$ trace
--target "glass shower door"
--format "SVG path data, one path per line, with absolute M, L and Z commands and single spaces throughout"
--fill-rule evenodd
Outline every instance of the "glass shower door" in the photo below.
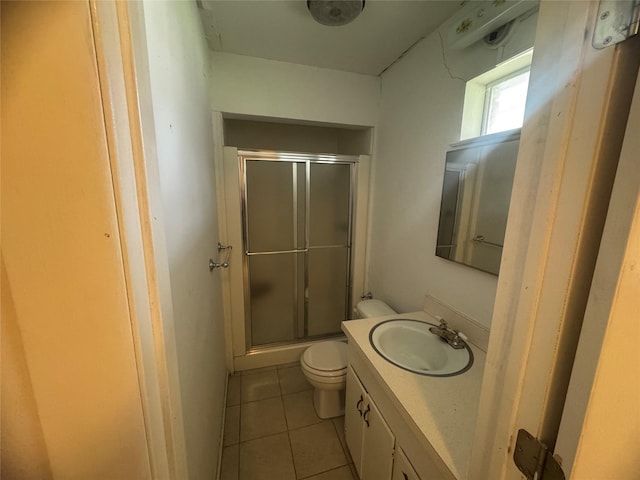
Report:
M 319 163 L 308 160 L 284 161 L 245 158 L 244 162 L 245 271 L 245 305 L 247 313 L 247 343 L 251 347 L 290 342 L 305 338 L 340 333 L 340 322 L 347 317 L 351 227 L 351 185 L 352 165 L 345 163 Z
M 290 341 L 299 336 L 297 321 L 303 308 L 300 301 L 300 295 L 303 288 L 300 271 L 304 264 L 305 245 L 304 240 L 304 208 L 299 208 L 300 199 L 304 207 L 306 182 L 297 180 L 301 175 L 304 180 L 305 164 L 300 163 L 247 160 L 245 164 L 245 187 L 246 209 L 245 228 L 248 274 L 248 299 L 250 315 L 250 344 L 254 346 Z
M 340 332 L 340 322 L 348 317 L 348 283 L 350 259 L 351 217 L 351 166 L 346 164 L 333 164 L 315 163 L 309 165 L 309 211 L 307 335 L 314 336 Z

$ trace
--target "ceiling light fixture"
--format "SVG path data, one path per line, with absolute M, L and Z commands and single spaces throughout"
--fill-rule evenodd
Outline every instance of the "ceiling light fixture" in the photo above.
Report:
M 307 0 L 307 7 L 313 18 L 318 22 L 327 26 L 340 26 L 345 25 L 351 22 L 364 10 L 365 0 Z

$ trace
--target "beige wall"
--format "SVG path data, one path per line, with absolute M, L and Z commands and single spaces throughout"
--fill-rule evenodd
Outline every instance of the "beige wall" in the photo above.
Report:
M 2 369 L 2 479 L 78 479 L 151 478 L 121 252 L 88 2 L 48 2 L 2 2 L 2 11 Z
M 491 69 L 509 57 L 532 46 L 537 15 L 533 15 L 522 22 L 504 49 L 491 50 L 478 43 L 458 52 L 447 49 L 438 30 L 425 38 L 382 75 L 380 109 L 374 160 L 374 184 L 369 286 L 374 295 L 386 301 L 397 311 L 413 311 L 422 309 L 425 292 L 486 326 L 490 325 L 498 277 L 436 257 L 435 250 L 446 151 L 450 145 L 460 139 L 462 111 L 466 81 Z
M 157 159 L 148 157 L 146 162 L 158 162 L 148 168 L 158 172 L 160 198 L 152 198 L 152 209 L 160 215 L 156 224 L 164 227 L 166 252 L 157 252 L 158 261 L 168 262 L 170 290 L 177 356 L 189 479 L 194 480 L 215 478 L 217 466 L 227 372 L 225 361 L 224 322 L 222 308 L 220 270 L 208 271 L 208 258 L 218 258 L 217 243 L 220 239 L 218 235 L 210 101 L 210 73 L 209 56 L 195 2 L 149 1 L 143 4 L 152 118 L 143 118 L 143 122 L 152 121 L 155 127 L 155 148 Z

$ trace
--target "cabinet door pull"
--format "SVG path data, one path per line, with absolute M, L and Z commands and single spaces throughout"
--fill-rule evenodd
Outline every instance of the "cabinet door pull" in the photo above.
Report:
M 404 480 L 409 480 L 409 478 L 405 472 L 402 472 L 402 473 Z
M 371 411 L 370 406 L 371 405 L 367 405 L 367 409 L 365 411 L 363 415 L 363 418 L 368 428 L 370 425 L 370 424 L 367 418 L 367 414 Z
M 361 417 L 362 415 L 363 417 L 363 413 L 361 409 L 360 410 L 360 405 L 361 405 L 364 399 L 362 395 L 360 395 L 360 398 L 356 405 L 356 409 L 357 409 Z

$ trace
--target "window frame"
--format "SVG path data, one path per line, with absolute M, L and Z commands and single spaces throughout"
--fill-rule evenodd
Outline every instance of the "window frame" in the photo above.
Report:
M 501 84 L 526 72 L 530 72 L 531 68 L 530 63 L 529 65 L 509 73 L 497 79 L 490 82 L 485 85 L 484 100 L 481 125 L 480 130 L 480 136 L 484 136 L 488 134 L 487 131 L 488 121 L 492 99 L 492 94 L 491 96 L 492 89 Z M 522 127 L 522 123 L 519 125 L 503 131 L 505 131 Z M 493 133 L 501 133 L 499 132 L 490 132 Z M 525 98 L 525 104 L 526 102 L 526 96 Z
M 486 99 L 488 86 L 494 85 L 526 70 L 530 70 L 533 57 L 533 48 L 529 48 L 513 56 L 481 74 L 466 81 L 459 138 L 463 140 L 484 136 L 486 131 Z

